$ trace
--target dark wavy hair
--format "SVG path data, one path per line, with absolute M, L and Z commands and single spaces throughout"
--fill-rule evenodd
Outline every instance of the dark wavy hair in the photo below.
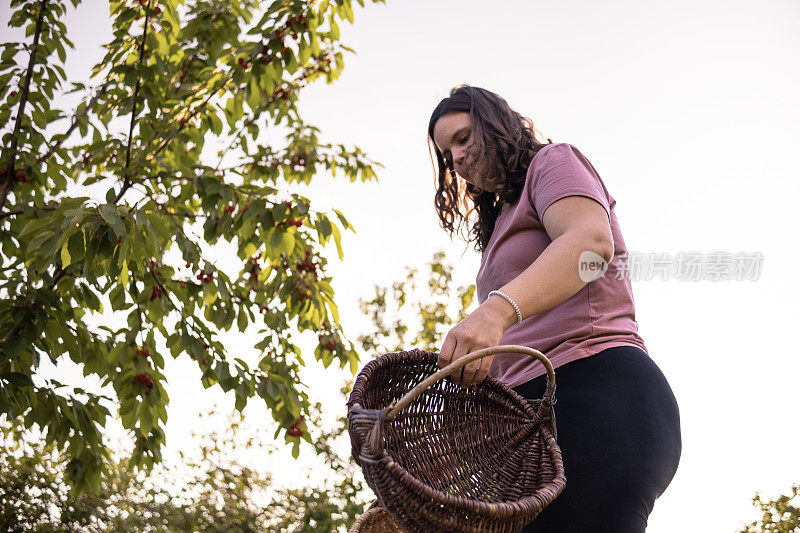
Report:
M 463 84 L 452 89 L 449 96 L 438 103 L 431 116 L 428 129 L 428 138 L 434 149 L 438 166 L 437 179 L 437 189 L 434 202 L 440 224 L 451 236 L 468 225 L 473 212 L 477 214 L 477 219 L 464 237 L 467 242 L 476 241 L 475 250 L 484 251 L 493 231 L 496 220 L 504 203 L 512 204 L 518 201 L 524 185 L 528 168 L 535 154 L 543 147 L 553 142 L 541 143 L 536 140 L 532 121 L 512 109 L 501 96 L 484 89 Z M 447 161 L 433 140 L 433 128 L 440 117 L 451 112 L 469 112 L 473 147 L 477 154 L 474 167 L 471 171 L 496 184 L 498 190 L 486 191 L 457 178 L 452 161 Z

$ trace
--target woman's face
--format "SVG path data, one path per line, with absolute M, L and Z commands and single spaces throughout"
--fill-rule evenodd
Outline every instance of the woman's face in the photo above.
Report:
M 474 175 L 470 171 L 474 165 L 475 157 L 471 123 L 468 112 L 459 112 L 444 113 L 436 122 L 433 129 L 433 140 L 435 145 L 443 155 L 446 161 L 451 164 L 459 176 L 475 186 L 488 191 L 493 188 L 479 176 Z

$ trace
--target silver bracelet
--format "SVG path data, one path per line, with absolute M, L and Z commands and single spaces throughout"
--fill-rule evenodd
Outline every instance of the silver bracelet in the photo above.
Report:
M 518 306 L 514 300 L 504 293 L 498 290 L 494 290 L 489 292 L 487 299 L 493 295 L 497 295 L 500 296 L 509 302 L 513 307 L 517 317 L 517 321 L 515 325 L 521 324 L 522 320 L 522 315 L 520 310 Z

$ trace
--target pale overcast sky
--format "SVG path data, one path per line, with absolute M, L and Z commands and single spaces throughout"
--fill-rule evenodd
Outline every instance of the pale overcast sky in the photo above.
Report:
M 695 252 L 761 253 L 760 276 L 754 281 L 633 280 L 639 327 L 651 355 L 670 381 L 682 412 L 683 452 L 678 474 L 651 514 L 649 532 L 734 531 L 742 521 L 756 518 L 749 499 L 757 490 L 773 496 L 800 481 L 798 405 L 799 351 L 791 332 L 797 330 L 798 312 L 796 213 L 800 189 L 796 154 L 800 139 L 800 4 L 793 0 L 751 1 L 471 1 L 391 0 L 355 10 L 356 25 L 342 27 L 342 40 L 357 51 L 334 86 L 317 85 L 304 91 L 300 107 L 307 120 L 321 128 L 325 140 L 357 145 L 385 165 L 378 184 L 354 184 L 320 178 L 313 189 L 318 206 L 336 206 L 352 220 L 359 233 L 345 236 L 345 262 L 331 266 L 344 323 L 354 334 L 367 323 L 359 314 L 357 298 L 370 295 L 373 284 L 397 281 L 406 265 L 422 266 L 436 249 L 445 248 L 462 284 L 474 281 L 480 256 L 440 231 L 432 206 L 433 173 L 424 137 L 430 113 L 454 84 L 469 83 L 497 92 L 533 122 L 546 138 L 575 145 L 590 159 L 612 195 L 628 249 L 641 254 Z M 183 445 L 196 414 L 215 401 L 233 402 L 215 391 L 202 394 L 194 366 L 178 362 L 169 365 L 171 407 L 168 432 L 171 451 Z M 90 66 L 102 56 L 98 45 L 111 37 L 105 1 L 87 0 L 68 21 L 77 49 L 68 62 L 72 79 L 86 79 Z M 344 375 L 314 363 L 306 376 L 312 397 L 324 402 L 331 417 L 345 413 L 337 392 Z M 269 465 L 278 483 L 296 484 L 296 465 L 289 460 Z M 255 399 L 247 409 L 249 420 L 266 424 L 261 402 Z M 8 21 L 8 4 L 0 8 L 0 20 Z M 3 41 L 12 38 L 4 27 Z M 307 454 L 303 464 L 315 464 Z

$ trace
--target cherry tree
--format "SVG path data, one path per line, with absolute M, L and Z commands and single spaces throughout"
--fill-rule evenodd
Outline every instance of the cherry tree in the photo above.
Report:
M 256 396 L 265 402 L 295 456 L 301 440 L 310 441 L 307 424 L 308 397 L 298 385 L 304 361 L 297 340 L 302 331 L 316 331 L 319 342 L 313 355 L 327 367 L 334 362 L 355 371 L 359 359 L 353 345 L 342 335 L 324 245 L 332 240 L 342 258 L 341 231 L 352 228 L 342 213 L 316 211 L 313 200 L 292 190 L 322 173 L 344 174 L 351 182 L 374 180 L 376 164 L 356 147 L 321 142 L 318 129 L 304 121 L 297 108 L 298 94 L 312 82 L 336 80 L 348 48 L 339 41 L 339 22 L 354 22 L 352 1 L 258 0 L 112 0 L 108 2 L 114 35 L 92 72 L 90 83 L 68 82 L 64 64 L 73 47 L 64 18 L 81 0 L 12 0 L 9 27 L 24 28 L 25 40 L 0 44 L 0 340 L 0 412 L 22 429 L 37 429 L 49 443 L 67 451 L 66 479 L 77 491 L 98 490 L 109 455 L 102 436 L 112 408 L 136 441 L 131 466 L 148 468 L 160 460 L 167 412 L 165 357 L 189 357 L 202 373 L 202 385 L 233 392 L 238 410 Z M 85 375 L 99 378 L 110 394 L 101 395 L 41 375 L 41 362 L 66 359 L 79 365 Z M 253 347 L 260 356 L 250 364 L 226 350 L 219 337 L 232 328 L 260 331 Z M 55 107 L 64 93 L 76 93 L 81 100 L 71 111 Z M 215 249 L 227 249 L 235 269 L 221 268 Z M 281 132 L 280 142 L 264 140 L 264 131 Z M 80 197 L 75 190 L 93 191 Z

